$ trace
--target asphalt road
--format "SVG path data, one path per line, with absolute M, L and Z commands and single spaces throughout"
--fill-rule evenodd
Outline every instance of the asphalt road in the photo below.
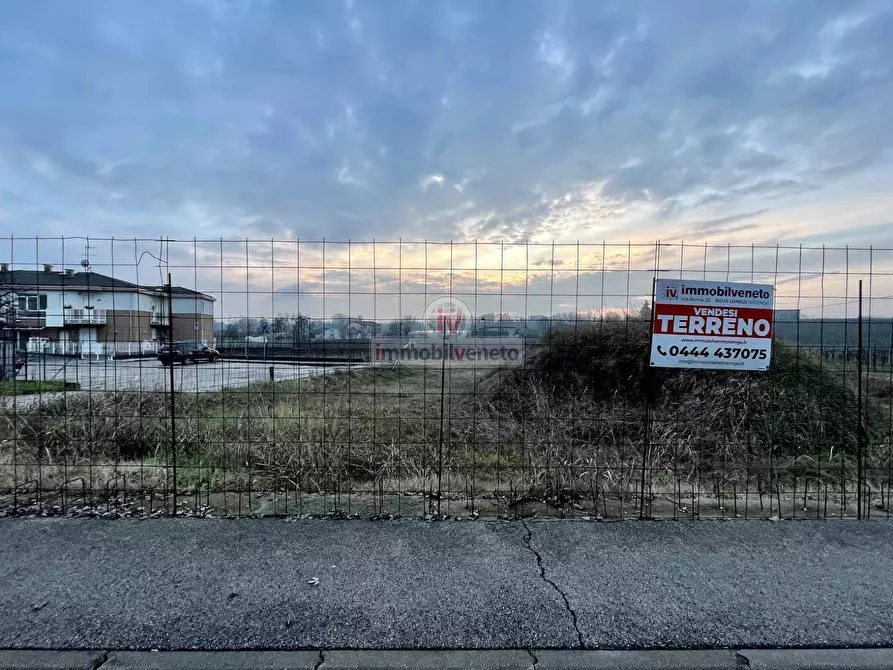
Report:
M 106 391 L 163 391 L 170 388 L 170 369 L 162 366 L 156 359 L 103 360 L 92 363 L 75 359 L 48 359 L 45 366 L 41 361 L 30 361 L 28 372 L 28 379 L 47 379 L 76 382 L 83 390 Z M 312 366 L 282 363 L 263 363 L 232 360 L 222 360 L 215 363 L 204 363 L 188 366 L 174 365 L 174 382 L 176 390 L 186 392 L 212 391 L 224 388 L 244 387 L 251 382 L 269 380 L 269 367 L 274 367 L 274 379 L 278 381 L 291 380 L 318 374 L 335 369 L 344 369 L 346 366 Z
M 425 648 L 575 648 L 582 642 L 589 648 L 833 647 L 893 645 L 893 524 L 882 522 L 621 522 L 400 522 L 244 520 L 191 520 L 113 521 L 33 519 L 0 521 L 0 648 L 164 649 Z

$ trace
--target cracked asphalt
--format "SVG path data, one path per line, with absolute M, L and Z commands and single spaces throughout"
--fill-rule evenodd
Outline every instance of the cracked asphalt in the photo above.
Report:
M 580 629 L 577 615 L 570 603 L 565 592 L 553 581 L 547 576 L 541 553 L 533 546 L 533 535 L 532 530 L 526 522 L 521 522 L 526 532 L 524 540 L 527 547 L 535 556 L 541 579 L 553 587 L 563 600 L 566 609 L 571 618 L 578 642 L 578 648 L 585 649 L 585 640 L 582 632 Z
M 156 519 L 147 520 L 6 519 L 0 522 L 0 649 L 484 649 L 663 648 L 866 647 L 893 644 L 893 580 L 888 578 L 893 552 L 893 524 L 882 522 L 516 522 L 410 522 Z

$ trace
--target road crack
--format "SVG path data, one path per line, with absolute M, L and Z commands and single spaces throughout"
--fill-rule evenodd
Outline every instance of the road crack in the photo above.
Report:
M 573 625 L 578 637 L 578 648 L 585 649 L 585 644 L 584 637 L 579 627 L 578 618 L 576 613 L 570 604 L 567 596 L 559 586 L 553 581 L 547 577 L 542 557 L 532 544 L 532 531 L 526 521 L 521 521 L 521 525 L 526 529 L 525 543 L 527 547 L 535 556 L 540 573 L 541 579 L 548 584 L 562 597 L 566 610 L 572 616 Z
M 319 657 L 317 662 L 314 667 L 314 670 L 318 670 L 322 666 L 325 661 L 324 654 L 324 650 L 320 648 L 319 653 Z
M 108 662 L 109 658 L 111 652 L 107 650 L 103 652 L 102 656 L 97 665 L 93 666 L 93 670 L 99 670 Z
M 537 670 L 538 664 L 538 659 L 533 650 L 534 649 L 527 649 L 527 650 L 532 660 L 532 667 L 531 665 L 532 670 Z

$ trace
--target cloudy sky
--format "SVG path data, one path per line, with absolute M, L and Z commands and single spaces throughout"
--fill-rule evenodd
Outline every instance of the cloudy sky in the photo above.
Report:
M 36 0 L 0 3 L 0 233 L 8 236 L 295 240 L 443 240 L 541 244 L 662 241 L 688 244 L 893 247 L 893 170 L 891 162 L 893 91 L 893 4 L 880 0 L 760 0 L 755 2 L 433 1 L 162 0 L 154 2 Z M 286 242 L 241 249 L 184 242 L 164 250 L 174 265 L 247 266 L 242 273 L 199 268 L 195 283 L 244 284 L 289 293 L 305 276 L 287 264 L 301 259 Z M 558 260 L 547 245 L 526 256 L 523 272 L 549 283 L 600 268 L 604 255 L 596 246 L 579 262 L 570 246 Z M 61 256 L 61 247 L 45 241 L 42 253 L 16 241 L 14 254 L 24 262 Z M 131 243 L 116 254 L 120 266 L 159 245 Z M 623 262 L 624 247 L 616 247 L 618 270 L 647 265 L 650 251 Z M 802 294 L 805 272 L 818 273 L 819 256 L 793 267 Z M 356 268 L 343 246 L 331 250 L 326 262 Z M 93 261 L 107 263 L 114 244 L 96 240 Z M 397 266 L 399 253 L 390 247 L 379 267 Z M 742 270 L 753 269 L 750 252 L 735 250 Z M 85 246 L 78 239 L 64 260 L 69 263 Z M 280 278 L 263 264 L 280 267 L 293 278 Z M 865 269 L 870 261 L 859 256 L 849 270 Z M 471 269 L 472 246 L 458 254 Z M 434 254 L 444 266 L 448 247 L 438 247 Z M 485 265 L 507 269 L 503 255 Z M 670 267 L 687 267 L 676 250 Z M 406 276 L 390 273 L 399 292 Z M 314 246 L 305 267 L 322 252 Z

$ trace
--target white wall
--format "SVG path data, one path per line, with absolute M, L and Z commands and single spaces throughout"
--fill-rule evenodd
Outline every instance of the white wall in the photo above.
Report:
M 40 291 L 47 294 L 46 327 L 61 327 L 63 324 L 63 303 L 65 305 L 63 293 L 59 291 Z
M 173 298 L 173 308 L 174 314 L 181 314 L 185 313 L 190 314 L 198 314 L 210 316 L 213 315 L 213 304 L 211 301 L 197 298 Z
M 167 315 L 167 298 L 162 292 L 157 295 L 147 295 L 134 292 L 114 292 L 63 290 L 56 290 L 48 287 L 38 292 L 47 295 L 46 327 L 60 327 L 64 325 L 63 316 L 64 306 L 68 306 L 72 309 L 83 309 L 90 304 L 96 309 L 113 310 L 133 310 L 152 312 L 153 304 L 155 314 Z M 213 301 L 190 298 L 173 298 L 174 313 L 199 314 L 213 316 Z M 34 292 L 23 292 L 28 295 Z
M 94 291 L 60 290 L 48 288 L 39 290 L 39 294 L 47 294 L 46 327 L 62 327 L 64 323 L 64 308 L 68 305 L 71 309 L 80 310 L 91 304 L 95 309 L 112 310 L 131 310 L 141 303 L 139 295 L 135 292 L 117 293 Z M 148 302 L 144 310 L 149 311 Z M 151 296 L 143 296 L 150 300 Z
M 98 303 L 88 302 L 86 292 L 55 290 L 47 288 L 45 289 L 40 289 L 39 293 L 47 295 L 46 326 L 51 327 L 61 327 L 64 325 L 63 316 L 65 306 L 69 306 L 73 309 L 82 309 L 88 304 L 95 304 L 97 309 L 105 308 Z M 99 297 L 92 293 L 91 297 Z
M 151 312 L 154 305 L 154 312 L 161 314 L 165 302 L 161 294 L 157 296 L 138 294 L 138 305 L 137 309 L 140 311 Z

